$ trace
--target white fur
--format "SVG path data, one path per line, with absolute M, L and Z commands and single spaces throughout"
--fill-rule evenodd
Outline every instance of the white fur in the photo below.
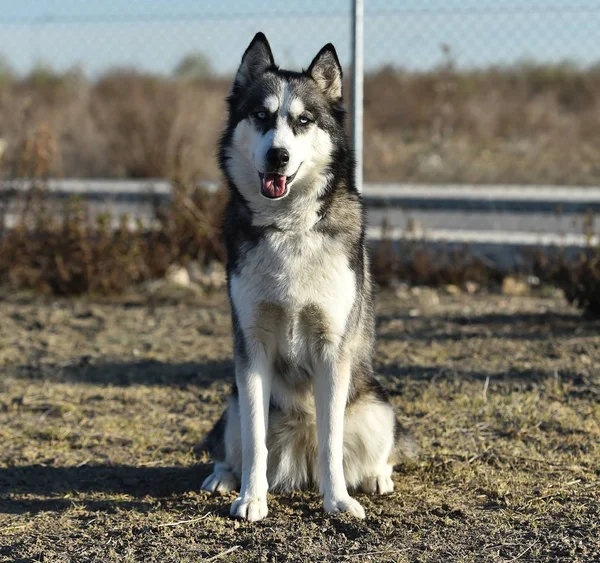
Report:
M 360 519 L 365 517 L 364 509 L 358 502 L 350 497 L 347 490 L 343 467 L 344 417 L 350 379 L 350 364 L 347 359 L 339 360 L 336 348 L 332 347 L 318 363 L 315 376 L 315 397 L 317 420 L 319 476 L 320 490 L 324 498 L 324 507 L 327 512 L 349 512 Z
M 236 364 L 236 380 L 239 391 L 239 401 L 240 417 L 245 423 L 241 425 L 242 441 L 242 474 L 240 495 L 233 503 L 231 509 L 232 516 L 253 521 L 263 519 L 267 514 L 267 501 L 266 497 L 268 489 L 267 476 L 267 436 L 269 407 L 271 388 L 272 368 L 263 350 L 257 347 L 251 351 L 249 365 Z
M 274 113 L 279 109 L 280 101 L 279 96 L 275 95 L 270 95 L 265 99 L 264 106 L 269 112 Z
M 291 94 L 289 84 L 287 81 L 282 84 L 281 95 L 281 101 L 280 99 L 281 107 L 281 111 L 280 113 L 281 117 L 287 117 L 290 108 Z
M 394 412 L 391 406 L 372 401 L 358 405 L 360 413 L 353 414 L 354 407 L 350 407 L 345 419 L 344 436 L 344 473 L 347 484 L 352 488 L 361 487 L 365 489 L 365 482 L 375 479 L 376 485 L 381 478 L 381 486 L 375 490 L 371 489 L 367 492 L 377 492 L 381 494 L 393 491 L 393 484 L 391 480 L 392 467 L 388 464 L 394 445 L 394 435 L 390 430 L 394 428 L 395 420 Z M 363 435 L 368 435 L 370 439 L 367 448 L 361 439 Z M 354 463 L 350 460 L 361 460 L 360 464 Z M 365 472 L 369 473 L 365 479 Z
M 289 113 L 292 117 L 296 119 L 303 113 L 305 108 L 304 104 L 301 99 L 297 97 L 293 97 L 289 102 Z
M 225 462 L 216 462 L 212 474 L 206 478 L 201 487 L 202 489 L 212 493 L 227 493 L 237 488 L 239 483 L 230 465 Z
M 355 277 L 349 266 L 340 242 L 329 241 L 326 246 L 324 235 L 313 231 L 300 232 L 270 232 L 259 245 L 249 252 L 241 273 L 231 277 L 231 298 L 237 312 L 240 324 L 245 335 L 250 334 L 256 322 L 257 309 L 262 302 L 284 305 L 286 312 L 286 326 L 281 328 L 266 355 L 272 361 L 276 353 L 291 360 L 300 365 L 311 365 L 313 352 L 307 341 L 302 339 L 299 315 L 302 308 L 310 303 L 318 306 L 325 314 L 331 329 L 339 338 L 343 335 L 355 295 Z M 272 383 L 272 393 L 284 408 L 299 408 L 298 399 L 304 404 L 309 389 L 299 395 L 291 390 L 284 380 L 276 377 Z M 314 225 L 316 215 L 312 219 Z
M 325 313 L 332 333 L 341 339 L 344 333 L 348 316 L 355 298 L 356 282 L 354 274 L 350 268 L 341 242 L 329 239 L 319 232 L 307 231 L 300 233 L 283 231 L 268 233 L 262 242 L 247 254 L 242 271 L 231 278 L 231 295 L 241 325 L 245 333 L 254 326 L 257 306 L 263 302 L 283 305 L 288 312 L 290 324 L 287 331 L 281 333 L 277 345 L 282 355 L 305 361 L 310 360 L 311 350 L 306 347 L 306 343 L 298 339 L 298 315 L 304 305 L 315 304 Z

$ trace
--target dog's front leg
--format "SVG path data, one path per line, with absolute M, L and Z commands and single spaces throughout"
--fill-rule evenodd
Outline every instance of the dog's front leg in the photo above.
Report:
M 269 367 L 264 353 L 260 352 L 247 361 L 237 362 L 236 375 L 240 413 L 242 448 L 242 472 L 240 496 L 233 502 L 230 513 L 233 517 L 254 521 L 261 520 L 267 516 L 267 442 L 268 418 L 272 373 Z
M 319 364 L 315 374 L 315 397 L 318 443 L 318 459 L 320 482 L 320 490 L 324 498 L 324 507 L 327 512 L 348 512 L 359 518 L 365 518 L 365 513 L 362 505 L 348 494 L 343 469 L 343 445 L 345 408 L 348 395 L 350 379 L 350 361 L 335 358 L 325 357 Z

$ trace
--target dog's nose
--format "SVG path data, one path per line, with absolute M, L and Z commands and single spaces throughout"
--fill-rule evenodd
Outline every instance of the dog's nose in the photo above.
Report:
M 267 151 L 266 156 L 267 165 L 269 169 L 274 170 L 280 169 L 288 163 L 290 159 L 290 155 L 288 151 L 284 148 L 272 148 Z

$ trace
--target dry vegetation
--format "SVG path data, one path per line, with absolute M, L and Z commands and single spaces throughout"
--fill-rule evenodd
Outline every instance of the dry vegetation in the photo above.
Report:
M 378 342 L 375 358 L 377 375 L 390 391 L 402 421 L 414 431 L 422 452 L 416 465 L 397 467 L 394 494 L 384 497 L 358 496 L 368 512 L 366 521 L 324 514 L 319 496 L 313 492 L 270 496 L 270 515 L 264 522 L 252 525 L 229 520 L 228 508 L 233 496 L 214 497 L 198 490 L 210 467 L 208 458 L 195 459 L 193 448 L 222 411 L 233 369 L 229 311 L 225 292 L 160 305 L 137 292 L 115 301 L 42 299 L 15 292 L 3 294 L 0 311 L 0 561 L 69 563 L 158 561 L 162 563 L 211 560 L 239 562 L 322 561 L 400 562 L 417 561 L 546 561 L 574 563 L 600 561 L 600 335 L 599 321 L 586 320 L 558 298 L 443 295 L 435 306 L 414 295 L 399 298 L 390 292 L 378 295 Z
M 33 178 L 27 190 L 18 192 L 0 188 L 0 285 L 7 285 L 13 289 L 24 288 L 57 295 L 102 294 L 120 293 L 129 288 L 147 281 L 164 277 L 172 266 L 187 266 L 192 260 L 199 269 L 226 258 L 220 234 L 221 217 L 226 199 L 224 191 L 209 193 L 199 188 L 192 188 L 180 179 L 176 170 L 172 186 L 172 198 L 167 202 L 156 202 L 152 226 L 138 222 L 134 228 L 129 216 L 114 217 L 109 213 L 93 216 L 84 200 L 75 197 L 61 204 L 48 193 L 45 179 L 51 172 L 54 146 L 51 136 L 41 129 L 28 141 L 18 160 L 29 164 Z M 7 226 L 6 221 L 9 210 L 17 219 L 16 225 Z M 181 165 L 180 154 L 175 162 Z
M 417 74 L 389 68 L 367 76 L 365 87 L 365 171 L 368 181 L 496 182 L 510 183 L 599 184 L 600 172 L 600 68 L 580 69 L 568 64 L 550 66 L 528 65 L 468 72 L 456 72 L 449 53 L 447 62 L 435 71 Z M 61 75 L 39 68 L 23 79 L 0 79 L 0 136 L 5 146 L 5 173 L 11 176 L 30 174 L 30 165 L 23 154 L 40 128 L 50 133 L 54 143 L 50 168 L 52 175 L 71 177 L 170 177 L 178 171 L 186 179 L 219 179 L 214 154 L 217 137 L 223 123 L 224 100 L 230 81 L 216 78 L 190 79 L 153 76 L 125 70 L 111 72 L 92 82 L 75 71 Z
M 76 71 L 61 75 L 40 67 L 23 79 L 0 75 L 0 162 L 3 178 L 27 177 L 36 179 L 17 205 L 18 228 L 8 231 L 2 227 L 7 201 L 14 195 L 0 188 L 0 283 L 58 294 L 115 293 L 144 281 L 163 276 L 170 266 L 198 262 L 204 266 L 225 256 L 218 235 L 225 197 L 187 188 L 200 179 L 220 179 L 213 151 L 221 127 L 228 81 L 212 78 L 205 71 L 201 79 L 184 72 L 176 79 L 129 71 L 114 71 L 92 82 Z M 570 65 L 546 66 L 523 65 L 512 68 L 456 72 L 449 53 L 447 62 L 435 71 L 418 74 L 386 69 L 367 77 L 365 98 L 366 174 L 370 180 L 389 180 L 479 182 L 530 182 L 598 184 L 600 177 L 600 68 L 580 69 Z M 156 209 L 154 231 L 127 231 L 128 217 L 121 218 L 121 228 L 111 230 L 115 217 L 90 218 L 84 202 L 72 201 L 59 211 L 45 195 L 44 178 L 55 176 L 152 177 L 174 178 L 173 203 Z M 463 284 L 469 280 L 489 286 L 499 284 L 503 274 L 472 258 L 466 249 L 452 255 L 407 244 L 393 250 L 391 244 L 382 244 L 373 260 L 376 278 L 381 284 L 402 280 L 418 285 Z M 577 261 L 543 260 L 536 265 L 540 279 L 563 287 L 568 298 L 590 312 L 599 313 L 600 251 L 591 248 Z
M 568 301 L 582 309 L 590 316 L 600 317 L 600 246 L 583 250 L 576 258 L 566 259 L 559 253 L 552 256 L 539 256 L 533 270 L 538 272 L 544 281 L 559 287 L 563 290 Z
M 436 72 L 417 75 L 386 69 L 365 82 L 365 173 L 368 178 L 393 181 L 492 183 L 533 183 L 597 185 L 600 178 L 600 156 L 597 149 L 600 119 L 600 68 L 581 71 L 567 64 L 556 66 L 521 65 L 511 69 L 495 69 L 457 73 L 450 61 Z
M 224 94 L 227 88 L 223 82 L 184 82 L 127 71 L 115 71 L 92 83 L 76 72 L 61 76 L 53 74 L 0 83 L 0 135 L 5 143 L 4 170 L 9 177 L 32 176 L 26 149 L 31 146 L 41 130 L 50 132 L 54 145 L 49 166 L 50 176 L 82 177 L 171 177 L 177 172 L 185 171 L 188 177 L 215 177 L 216 170 L 214 157 L 216 134 L 221 126 Z
M 225 259 L 219 224 L 225 198 L 224 192 L 210 194 L 200 190 L 187 190 L 183 184 L 174 186 L 172 202 L 156 208 L 154 229 L 148 229 L 140 225 L 132 231 L 128 217 L 121 217 L 119 227 L 113 228 L 113 217 L 108 214 L 91 218 L 84 203 L 77 200 L 69 202 L 58 212 L 50 212 L 51 202 L 45 197 L 43 183 L 33 187 L 21 203 L 19 223 L 14 229 L 3 229 L 0 215 L 0 284 L 7 284 L 13 288 L 27 288 L 58 295 L 78 295 L 83 293 L 104 294 L 118 293 L 146 281 L 164 277 L 172 265 L 186 266 L 191 260 L 201 268 Z
M 173 181 L 173 195 L 169 202 L 156 204 L 152 228 L 139 224 L 133 230 L 128 216 L 117 218 L 108 214 L 92 217 L 84 200 L 72 199 L 57 209 L 57 201 L 49 197 L 43 180 L 33 180 L 28 191 L 17 194 L 0 191 L 0 285 L 14 290 L 32 289 L 42 293 L 67 296 L 85 294 L 105 295 L 122 293 L 145 282 L 160 279 L 177 268 L 212 271 L 215 264 L 225 262 L 225 250 L 220 234 L 222 216 L 227 197 L 224 191 L 210 193 L 177 180 Z M 388 240 L 384 237 L 372 252 L 372 269 L 375 281 L 382 287 L 401 282 L 413 286 L 447 286 L 483 288 L 493 290 L 500 288 L 506 276 L 514 273 L 500 270 L 495 266 L 472 255 L 468 246 L 453 250 L 408 240 Z M 524 262 L 518 275 L 536 274 L 541 284 L 560 287 L 569 301 L 594 316 L 600 316 L 600 247 L 589 247 L 574 258 L 563 255 L 560 251 L 535 253 Z M 49 151 L 44 136 L 33 143 L 37 170 L 44 170 L 39 163 Z M 19 220 L 14 228 L 5 228 L 4 221 L 8 200 Z

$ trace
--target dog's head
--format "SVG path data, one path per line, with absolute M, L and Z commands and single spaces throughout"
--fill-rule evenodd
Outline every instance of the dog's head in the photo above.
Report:
M 306 70 L 299 72 L 280 70 L 276 65 L 268 42 L 264 34 L 258 32 L 245 52 L 235 78 L 229 98 L 229 124 L 222 148 L 221 159 L 226 172 L 246 200 L 256 202 L 270 200 L 273 204 L 289 195 L 305 194 L 309 191 L 322 189 L 335 156 L 336 145 L 345 142 L 342 94 L 342 70 L 334 47 L 330 44 L 323 47 Z

